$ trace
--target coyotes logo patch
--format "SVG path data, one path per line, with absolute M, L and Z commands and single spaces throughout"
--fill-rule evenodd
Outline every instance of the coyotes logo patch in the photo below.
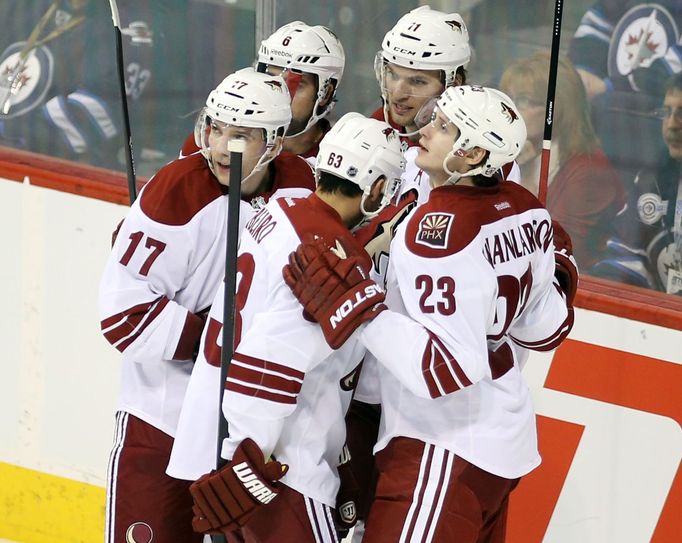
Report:
M 269 80 L 264 82 L 274 90 L 278 90 L 282 92 L 282 88 L 283 88 L 282 84 L 278 81 L 274 80 Z
M 519 119 L 519 117 L 515 110 L 513 109 L 505 103 L 501 101 L 502 112 L 507 119 L 510 124 Z
M 397 137 L 396 132 L 393 128 L 387 127 L 386 129 L 382 130 L 382 132 L 385 136 L 387 141 L 389 142 L 393 140 Z
M 415 240 L 416 243 L 425 246 L 438 249 L 446 248 L 452 224 L 456 215 L 448 213 L 427 213 L 420 221 Z
M 452 21 L 445 21 L 445 23 L 452 29 L 450 30 L 462 32 L 462 24 L 459 22 L 455 20 L 450 20 Z

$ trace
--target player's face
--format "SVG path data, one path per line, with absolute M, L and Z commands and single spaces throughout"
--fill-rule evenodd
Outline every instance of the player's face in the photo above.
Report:
M 303 72 L 296 72 L 283 69 L 277 66 L 268 66 L 266 72 L 271 75 L 279 75 L 284 78 L 291 90 L 291 86 L 295 87 L 293 90 L 293 96 L 291 104 L 292 115 L 292 119 L 286 135 L 296 135 L 304 130 L 313 112 L 313 108 L 317 97 L 317 80 L 314 74 Z M 293 80 L 298 81 L 290 86 Z
M 420 129 L 420 147 L 415 161 L 416 165 L 427 173 L 435 187 L 450 177 L 443 167 L 443 162 L 452 150 L 453 146 L 459 135 L 459 129 L 445 117 L 440 111 L 436 109 L 432 121 Z M 448 159 L 447 166 L 450 171 L 458 171 L 463 172 L 467 169 L 463 158 L 458 156 L 452 156 Z
M 444 90 L 444 86 L 441 82 L 440 76 L 441 72 L 434 70 L 419 70 L 407 68 L 388 62 L 383 68 L 384 91 L 387 97 L 387 104 L 392 121 L 404 127 L 410 127 L 414 125 L 414 118 L 426 101 L 435 96 L 439 96 Z
M 665 97 L 662 110 L 663 114 L 662 127 L 662 135 L 671 157 L 675 160 L 682 161 L 682 91 L 673 88 Z
M 228 141 L 232 139 L 242 140 L 245 144 L 245 149 L 242 158 L 242 179 L 247 177 L 251 173 L 266 149 L 266 143 L 264 137 L 264 130 L 259 128 L 240 127 L 226 124 L 212 119 L 210 126 L 208 140 L 210 148 L 210 159 L 213 170 L 220 183 L 226 186 L 230 186 L 230 153 L 228 149 Z M 246 187 L 242 187 L 243 192 L 246 192 Z

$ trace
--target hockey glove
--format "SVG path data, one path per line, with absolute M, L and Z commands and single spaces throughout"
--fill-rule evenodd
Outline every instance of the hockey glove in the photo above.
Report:
M 385 296 L 380 287 L 368 277 L 367 273 L 362 267 L 360 257 L 346 257 L 342 247 L 330 250 L 320 238 L 304 240 L 289 258 L 289 264 L 284 267 L 283 274 L 285 281 L 304 308 L 304 313 L 319 323 L 328 344 L 334 349 L 338 349 L 362 323 L 373 318 L 386 307 L 383 303 Z
M 344 538 L 357 521 L 357 507 L 360 491 L 351 466 L 351 456 L 347 446 L 344 445 L 343 450 L 337 470 L 340 478 L 340 487 L 337 493 L 334 518 L 337 529 Z
M 237 447 L 232 461 L 221 468 L 203 476 L 189 487 L 194 502 L 192 526 L 195 532 L 213 534 L 220 533 L 227 534 L 245 525 L 253 514 L 261 507 L 271 502 L 279 492 L 277 481 L 287 473 L 288 466 L 276 461 L 265 462 L 261 448 L 252 440 L 247 438 Z
M 552 221 L 554 235 L 555 259 L 555 276 L 566 296 L 568 306 L 572 307 L 576 295 L 578 284 L 578 271 L 577 264 L 573 256 L 572 244 L 570 236 L 565 230 L 556 220 Z

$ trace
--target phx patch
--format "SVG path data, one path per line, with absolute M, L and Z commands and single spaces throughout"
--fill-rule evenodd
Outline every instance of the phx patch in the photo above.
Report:
M 420 221 L 414 241 L 418 244 L 437 249 L 442 249 L 447 247 L 451 226 L 454 221 L 455 215 L 448 213 L 427 213 Z

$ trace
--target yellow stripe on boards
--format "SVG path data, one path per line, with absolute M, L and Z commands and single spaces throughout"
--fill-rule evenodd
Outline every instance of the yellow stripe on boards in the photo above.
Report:
M 22 543 L 98 543 L 103 540 L 104 526 L 104 513 L 106 493 L 104 488 L 0 462 L 0 537 Z

